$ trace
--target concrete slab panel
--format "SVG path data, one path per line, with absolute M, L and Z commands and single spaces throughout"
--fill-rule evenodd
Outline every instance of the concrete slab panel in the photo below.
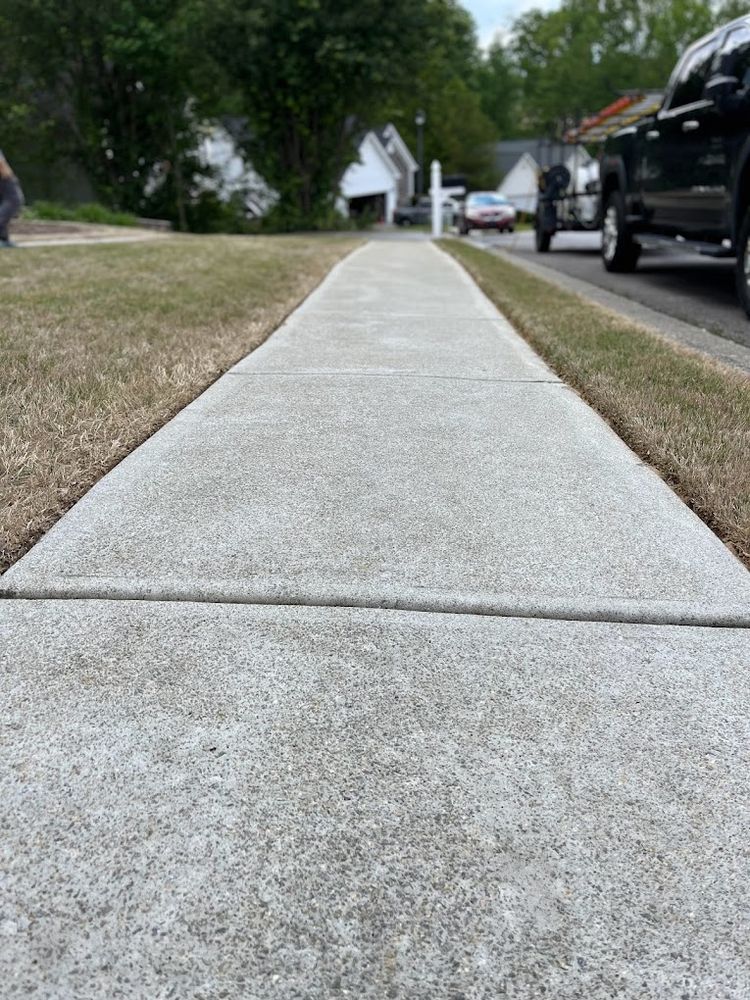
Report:
M 745 1000 L 750 983 L 748 858 L 750 694 L 748 635 L 745 631 L 508 620 L 361 611 L 93 602 L 0 602 L 0 661 L 4 691 L 1 815 L 4 865 L 0 952 L 3 997 L 13 1000 L 99 1000 L 103 997 L 192 997 L 264 1000 L 346 997 L 404 1000 L 516 997 Z
M 265 344 L 231 370 L 236 374 L 270 371 L 318 373 L 354 373 L 435 375 L 449 377 L 560 381 L 503 319 L 410 319 L 343 319 L 315 314 L 304 316 L 294 315 Z
M 138 596 L 380 606 L 624 620 L 750 623 L 750 575 L 719 541 L 571 390 L 564 385 L 367 376 L 287 376 L 225 377 L 97 485 L 37 546 L 3 577 L 2 590 L 8 595 Z
M 458 264 L 431 244 L 426 242 L 402 244 L 372 242 L 358 250 L 338 266 L 298 310 L 300 318 L 316 314 L 342 317 L 346 320 L 380 318 L 497 318 L 497 310 Z

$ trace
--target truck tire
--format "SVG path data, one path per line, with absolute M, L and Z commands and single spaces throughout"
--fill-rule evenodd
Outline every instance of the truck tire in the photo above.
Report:
M 535 243 L 536 251 L 540 253 L 545 253 L 549 251 L 552 237 L 551 233 L 543 230 L 539 219 L 537 219 L 535 226 Z
M 737 245 L 736 280 L 737 292 L 740 303 L 750 318 L 750 209 L 746 209 L 743 223 L 740 229 Z
M 630 272 L 635 269 L 641 250 L 640 245 L 634 241 L 625 221 L 625 208 L 623 196 L 618 190 L 610 192 L 605 206 L 602 223 L 602 259 L 606 270 L 612 272 Z

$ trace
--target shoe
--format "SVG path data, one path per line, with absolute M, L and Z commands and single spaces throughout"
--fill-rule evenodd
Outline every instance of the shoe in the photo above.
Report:
M 0 240 L 0 248 L 18 248 L 18 244 L 15 243 L 9 239 L 5 240 Z

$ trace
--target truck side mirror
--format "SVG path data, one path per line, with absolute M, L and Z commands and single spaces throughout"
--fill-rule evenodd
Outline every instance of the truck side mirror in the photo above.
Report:
M 735 76 L 723 75 L 717 75 L 709 79 L 704 87 L 703 94 L 703 98 L 711 101 L 715 104 L 720 105 L 721 98 L 728 96 L 736 92 L 739 87 L 740 83 L 739 79 Z

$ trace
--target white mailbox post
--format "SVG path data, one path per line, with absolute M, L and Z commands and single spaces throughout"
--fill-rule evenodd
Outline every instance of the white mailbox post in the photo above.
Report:
M 433 160 L 431 164 L 431 190 L 430 188 L 431 202 L 432 234 L 433 238 L 442 236 L 443 220 L 443 213 L 442 202 L 443 198 L 442 189 L 441 165 L 439 161 Z

